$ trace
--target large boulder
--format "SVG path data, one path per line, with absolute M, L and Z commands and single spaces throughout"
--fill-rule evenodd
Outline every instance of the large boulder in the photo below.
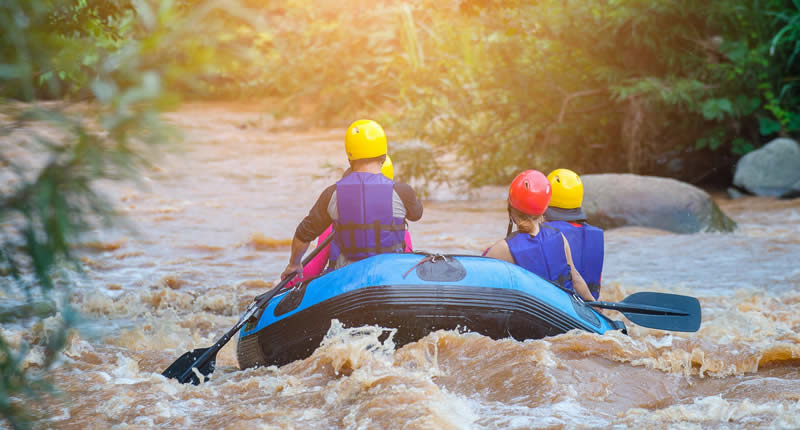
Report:
M 626 226 L 640 226 L 660 229 L 678 233 L 688 233 L 722 231 L 727 232 L 735 229 L 736 223 L 725 215 L 713 201 L 708 193 L 692 185 L 668 178 L 627 174 L 589 174 L 581 176 L 584 184 L 584 194 L 583 207 L 589 222 L 602 228 L 612 228 Z
M 772 141 L 763 147 L 744 155 L 737 164 L 734 176 L 734 184 L 756 195 L 776 197 L 791 197 L 800 195 L 800 144 L 791 139 L 781 138 Z

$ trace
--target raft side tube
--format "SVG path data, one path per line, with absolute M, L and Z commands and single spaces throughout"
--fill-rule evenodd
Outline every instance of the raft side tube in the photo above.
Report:
M 382 254 L 357 262 L 313 280 L 275 298 L 270 302 L 257 323 L 245 325 L 237 349 L 241 369 L 257 365 L 281 365 L 309 356 L 319 345 L 334 318 L 338 319 L 346 326 L 377 325 L 398 330 L 394 339 L 398 347 L 417 340 L 436 330 L 469 330 L 497 339 L 509 337 L 520 340 L 556 335 L 574 329 L 598 333 L 620 328 L 618 324 L 587 306 L 583 302 L 530 272 L 515 265 L 490 258 L 467 256 L 452 257 L 453 267 L 446 268 L 441 261 L 418 263 L 426 256 L 417 254 Z M 435 265 L 441 265 L 449 275 L 437 274 Z M 438 277 L 435 282 L 420 278 L 425 278 Z M 453 276 L 454 281 L 446 281 L 447 276 Z

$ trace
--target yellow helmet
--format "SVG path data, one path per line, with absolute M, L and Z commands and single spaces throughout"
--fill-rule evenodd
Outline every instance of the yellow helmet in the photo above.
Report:
M 349 161 L 378 157 L 387 153 L 387 141 L 384 131 L 380 125 L 375 121 L 362 119 L 354 122 L 348 127 L 345 138 L 345 147 Z
M 393 179 L 394 175 L 394 172 L 392 160 L 390 158 L 387 153 L 384 163 L 382 165 L 381 169 L 381 173 L 385 176 L 390 179 Z
M 582 204 L 584 190 L 582 182 L 579 176 L 571 170 L 562 168 L 552 171 L 547 177 L 552 186 L 552 194 L 550 206 L 565 209 L 573 209 L 580 208 Z

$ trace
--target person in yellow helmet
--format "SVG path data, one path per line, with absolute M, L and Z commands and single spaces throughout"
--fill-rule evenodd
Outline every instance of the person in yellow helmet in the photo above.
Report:
M 301 260 L 312 240 L 319 236 L 333 223 L 334 239 L 331 243 L 328 268 L 338 269 L 352 262 L 382 253 L 403 252 L 405 248 L 406 221 L 417 221 L 422 217 L 423 208 L 413 188 L 404 183 L 395 181 L 382 173 L 390 167 L 385 165 L 387 156 L 387 140 L 384 130 L 377 122 L 370 120 L 357 120 L 349 126 L 345 135 L 345 149 L 351 169 L 341 180 L 325 189 L 319 197 L 307 216 L 298 225 L 293 239 L 290 260 L 280 277 L 284 278 L 293 273 L 302 274 Z
M 304 279 L 312 278 L 322 274 L 330 258 L 330 245 L 327 245 L 310 261 L 303 267 L 302 276 L 295 277 L 290 282 L 286 284 L 285 288 L 290 288 Z M 381 168 L 381 173 L 389 179 L 394 179 L 394 169 L 392 160 L 387 154 L 386 159 Z M 405 252 L 413 252 L 413 244 L 410 234 L 407 230 L 405 233 Z M 333 226 L 332 224 L 318 237 L 318 243 L 323 242 L 329 235 L 333 233 Z M 344 177 L 352 173 L 352 169 L 348 168 L 341 177 Z
M 560 231 L 568 241 L 571 249 L 572 259 L 577 269 L 583 277 L 593 298 L 598 299 L 601 284 L 604 255 L 604 237 L 603 230 L 587 223 L 585 214 L 582 208 L 584 190 L 582 181 L 576 173 L 568 169 L 561 168 L 551 172 L 547 178 L 552 187 L 552 197 L 545 215 L 545 224 Z

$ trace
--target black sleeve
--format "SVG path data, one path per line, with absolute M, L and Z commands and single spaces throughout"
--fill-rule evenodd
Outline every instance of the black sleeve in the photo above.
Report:
M 395 190 L 401 199 L 406 209 L 406 219 L 410 221 L 417 221 L 422 218 L 423 210 L 423 206 L 412 187 L 407 184 L 399 182 L 395 182 L 394 187 Z
M 323 191 L 309 213 L 301 222 L 298 226 L 295 233 L 295 237 L 300 240 L 306 242 L 310 242 L 322 234 L 333 221 L 328 212 L 328 207 L 331 198 L 336 188 L 336 185 L 331 185 Z

